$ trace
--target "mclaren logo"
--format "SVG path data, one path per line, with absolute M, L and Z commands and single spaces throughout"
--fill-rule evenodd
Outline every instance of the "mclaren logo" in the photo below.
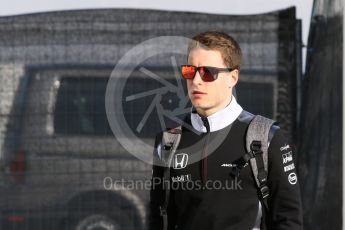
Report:
M 235 167 L 238 165 L 234 164 L 230 164 L 232 163 L 227 164 L 225 163 L 220 166 L 222 167 Z
M 230 167 L 235 168 L 233 167 L 238 167 L 238 165 L 237 164 L 225 163 L 224 163 L 220 166 L 223 167 Z M 249 164 L 247 163 L 245 163 L 242 167 L 244 168 L 245 167 Z
M 173 166 L 174 169 L 182 169 L 186 167 L 188 162 L 188 155 L 186 153 L 182 153 L 180 154 L 176 154 L 174 159 Z

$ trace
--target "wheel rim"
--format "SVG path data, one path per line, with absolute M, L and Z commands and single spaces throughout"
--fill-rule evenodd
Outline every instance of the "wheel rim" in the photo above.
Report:
M 91 215 L 87 216 L 77 223 L 75 230 L 120 230 L 120 226 L 112 219 L 104 215 L 96 214 L 95 215 Z

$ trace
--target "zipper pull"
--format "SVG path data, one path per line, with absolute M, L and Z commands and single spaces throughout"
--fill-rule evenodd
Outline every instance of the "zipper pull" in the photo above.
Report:
M 210 132 L 210 128 L 209 123 L 207 117 L 201 117 L 201 119 L 205 127 L 206 127 L 207 133 Z

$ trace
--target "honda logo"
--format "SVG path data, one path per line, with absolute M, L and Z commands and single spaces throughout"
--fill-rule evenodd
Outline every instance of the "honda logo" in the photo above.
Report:
M 176 169 L 182 169 L 186 167 L 187 165 L 188 159 L 188 155 L 186 153 L 182 153 L 180 154 L 176 154 L 174 160 L 173 168 Z

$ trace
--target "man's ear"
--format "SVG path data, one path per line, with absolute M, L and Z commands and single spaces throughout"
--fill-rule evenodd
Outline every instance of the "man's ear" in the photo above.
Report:
M 235 86 L 237 84 L 239 76 L 239 71 L 240 70 L 236 69 L 234 70 L 229 73 L 230 75 L 229 84 L 229 88 L 231 88 Z

